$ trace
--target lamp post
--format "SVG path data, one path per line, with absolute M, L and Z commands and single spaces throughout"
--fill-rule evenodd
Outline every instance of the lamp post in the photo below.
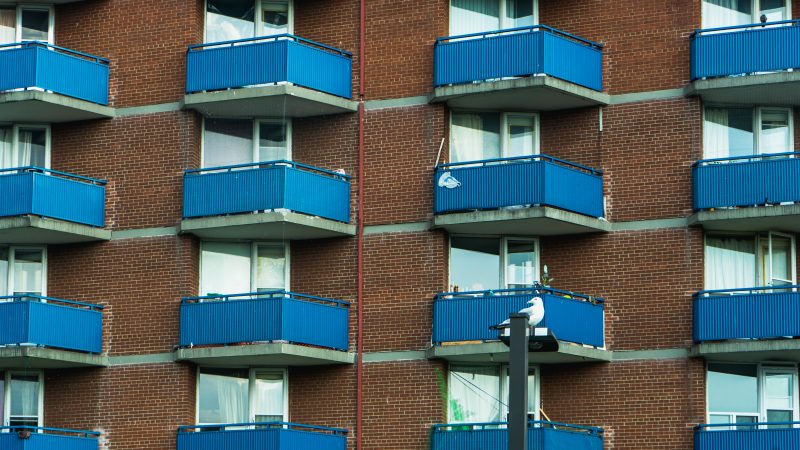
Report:
M 528 413 L 527 409 L 528 387 L 529 315 L 525 313 L 513 313 L 509 315 L 510 321 L 509 409 L 508 425 L 509 443 L 508 450 L 527 450 L 528 426 Z

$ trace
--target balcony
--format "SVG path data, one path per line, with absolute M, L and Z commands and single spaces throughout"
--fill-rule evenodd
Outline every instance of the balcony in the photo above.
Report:
M 708 229 L 727 231 L 758 231 L 781 230 L 792 232 L 800 232 L 800 186 L 797 182 L 800 176 L 800 153 L 783 153 L 766 156 L 761 155 L 703 160 L 694 164 L 692 169 L 694 208 L 697 213 L 690 218 L 691 224 L 699 224 Z
M 611 360 L 608 352 L 604 348 L 604 308 L 603 299 L 549 288 L 532 288 L 528 289 L 506 289 L 490 291 L 442 293 L 436 296 L 433 307 L 433 320 L 432 347 L 428 352 L 428 358 L 440 358 L 455 362 L 508 362 L 508 347 L 499 341 L 498 331 L 489 328 L 506 320 L 510 314 L 526 307 L 529 300 L 538 295 L 544 300 L 545 318 L 538 327 L 548 328 L 558 341 L 558 349 L 554 352 L 531 353 L 529 357 L 532 363 L 560 363 Z
M 282 422 L 268 423 L 229 424 L 201 426 L 185 426 L 178 429 L 177 450 L 240 450 L 247 449 L 270 450 L 301 449 L 330 450 L 345 450 L 347 430 Z
M 543 25 L 537 26 L 439 38 L 434 45 L 434 92 L 431 97 L 431 102 L 445 102 L 452 108 L 501 110 L 531 110 L 550 111 L 609 104 L 610 97 L 602 92 L 602 45 Z
M 108 107 L 109 61 L 103 58 L 39 42 L 26 42 L 0 45 L 0 122 L 14 122 L 55 123 L 114 117 L 113 109 Z
M 105 240 L 110 240 L 110 231 L 102 229 L 104 225 L 105 199 L 105 181 L 93 179 L 71 174 L 35 167 L 21 167 L 9 169 L 0 169 L 0 242 L 7 244 L 58 244 Z
M 453 233 L 486 234 L 555 235 L 610 231 L 610 224 L 603 219 L 604 209 L 602 172 L 597 170 L 544 155 L 531 156 L 445 164 L 437 166 L 435 173 L 434 196 L 434 228 L 442 228 Z
M 349 303 L 341 301 L 281 291 L 264 292 L 230 295 L 217 295 L 187 298 L 182 301 L 180 309 L 180 348 L 177 352 L 177 359 L 191 361 L 207 365 L 221 365 L 225 366 L 282 365 L 292 366 L 303 365 L 342 364 L 353 363 L 353 355 L 348 353 Z
M 273 161 L 257 163 L 187 171 L 184 178 L 184 197 L 182 231 L 204 238 L 261 239 L 314 239 L 355 235 L 355 226 L 349 224 L 350 216 L 350 176 L 289 161 Z
M 701 96 L 705 102 L 774 105 L 800 105 L 800 72 L 790 70 L 800 68 L 800 20 L 786 21 L 699 30 L 691 36 L 691 84 L 686 93 Z
M 187 55 L 187 76 L 184 106 L 209 116 L 250 118 L 271 116 L 288 117 L 304 117 L 353 112 L 357 110 L 357 103 L 352 100 L 352 58 L 351 53 L 292 35 L 268 36 L 190 46 Z
M 791 338 L 800 336 L 800 286 L 781 286 L 780 288 L 772 287 L 760 287 L 724 290 L 701 291 L 694 295 L 694 328 L 695 354 L 711 360 L 718 359 L 743 361 L 786 360 L 800 361 L 800 340 Z
M 0 427 L 0 450 L 98 450 L 99 446 L 98 442 L 99 432 L 20 426 L 14 427 Z
M 469 450 L 502 449 L 508 448 L 508 436 L 507 423 L 497 423 L 465 424 L 454 424 L 434 425 L 432 436 L 432 450 Z M 603 430 L 599 428 L 578 426 L 551 422 L 535 421 L 529 423 L 528 436 L 528 450 L 560 450 L 564 449 L 597 450 L 603 450 Z
M 57 368 L 106 365 L 103 357 L 99 355 L 102 350 L 102 306 L 92 304 L 31 295 L 0 296 L 0 368 Z
M 695 428 L 694 441 L 694 450 L 800 450 L 800 422 L 778 422 L 774 423 L 759 423 L 749 427 L 740 426 L 735 430 L 736 424 L 704 424 Z

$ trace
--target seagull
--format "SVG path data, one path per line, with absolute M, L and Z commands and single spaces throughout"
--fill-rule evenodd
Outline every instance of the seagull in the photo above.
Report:
M 544 318 L 545 312 L 542 298 L 537 296 L 526 302 L 529 306 L 520 310 L 519 313 L 525 313 L 529 315 L 529 326 L 534 327 L 538 325 Z M 507 319 L 499 324 L 489 328 L 498 330 L 508 328 L 510 327 L 510 319 Z

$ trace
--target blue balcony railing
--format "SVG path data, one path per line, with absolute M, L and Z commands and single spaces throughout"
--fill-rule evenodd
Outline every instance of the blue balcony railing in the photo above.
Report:
M 800 183 L 796 183 L 800 176 L 800 153 L 781 153 L 779 154 L 710 159 L 698 161 L 692 166 L 694 210 L 730 207 L 740 207 L 791 202 L 800 202 Z
M 498 332 L 489 328 L 506 320 L 510 314 L 528 306 L 527 302 L 536 295 L 544 300 L 545 317 L 539 327 L 548 327 L 559 340 L 598 347 L 604 347 L 604 299 L 548 288 L 530 288 L 528 289 L 505 289 L 489 291 L 441 293 L 435 297 L 433 312 L 433 344 L 438 345 L 444 342 L 475 341 L 481 340 L 485 341 L 498 340 Z
M 691 80 L 786 70 L 800 67 L 800 20 L 785 21 L 698 30 L 691 36 Z
M 102 314 L 103 306 L 92 304 L 25 294 L 26 295 L 0 296 L 0 345 L 31 345 L 94 353 L 100 353 L 102 349 Z
M 800 422 L 765 422 L 744 426 L 737 424 L 704 424 L 695 428 L 694 443 L 694 450 L 800 450 Z
M 515 77 L 547 75 L 598 91 L 602 91 L 602 45 L 543 25 L 439 38 L 434 46 L 434 83 L 436 87 L 453 84 L 461 84 Z
M 187 56 L 187 76 L 186 93 L 229 89 L 285 82 L 350 99 L 352 95 L 352 55 L 348 52 L 311 41 L 300 37 L 286 34 L 277 36 L 251 38 L 189 46 Z
M 350 176 L 289 161 L 271 161 L 186 171 L 184 179 L 184 218 L 246 213 L 268 210 L 283 209 L 347 223 L 350 219 Z
M 11 427 L 0 427 L 0 450 L 99 450 L 98 442 L 99 432 L 24 426 L 13 426 Z
M 10 217 L 30 214 L 98 227 L 104 227 L 105 209 L 105 181 L 93 179 L 37 167 L 21 167 L 9 169 L 0 169 L 0 217 Z
M 508 448 L 508 431 L 504 422 L 496 423 L 458 424 L 434 425 L 432 436 L 432 450 L 470 450 L 503 449 Z M 552 422 L 533 421 L 529 423 L 528 436 L 528 450 L 603 450 L 603 430 L 599 428 L 570 425 Z
M 435 175 L 434 214 L 474 210 L 487 210 L 513 206 L 539 205 L 554 207 L 593 217 L 604 217 L 602 172 L 597 170 L 544 155 L 529 156 L 443 164 L 436 167 Z
M 346 450 L 346 430 L 340 429 L 280 422 L 250 423 L 179 427 L 177 439 L 177 450 L 238 450 L 247 449 L 270 450 L 305 449 L 324 450 Z
M 270 341 L 287 341 L 291 343 L 311 345 L 345 351 L 348 347 L 349 303 L 341 301 L 281 291 L 264 292 L 228 295 L 215 295 L 184 298 L 180 308 L 180 346 L 215 345 Z
M 103 105 L 108 105 L 109 61 L 106 59 L 40 42 L 31 41 L 27 42 L 0 45 L 0 91 L 35 88 Z

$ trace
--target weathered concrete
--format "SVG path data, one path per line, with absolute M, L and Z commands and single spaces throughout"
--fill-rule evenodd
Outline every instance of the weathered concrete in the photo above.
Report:
M 689 217 L 689 225 L 700 225 L 705 229 L 719 231 L 747 231 L 751 232 L 762 231 L 782 231 L 795 233 L 800 232 L 800 204 L 787 205 L 766 206 L 730 209 L 720 209 L 712 211 L 700 211 Z
M 443 359 L 451 362 L 466 363 L 505 363 L 509 361 L 509 347 L 501 342 L 485 342 L 483 343 L 471 343 L 460 345 L 454 345 L 434 346 L 427 350 L 427 358 L 432 359 Z M 612 353 L 603 349 L 591 348 L 559 341 L 559 352 L 529 352 L 529 363 L 553 364 L 587 362 L 606 362 L 612 360 Z
M 54 93 L 37 90 L 29 90 L 0 93 L 0 122 L 33 123 L 56 123 L 109 118 L 114 117 L 115 113 L 114 108 Z
M 781 72 L 742 76 L 715 78 L 694 81 L 685 88 L 685 95 L 690 96 L 699 95 L 705 102 L 716 103 L 725 103 L 771 105 L 800 105 L 800 72 Z
M 181 222 L 180 232 L 193 234 L 203 239 L 283 239 L 296 240 L 351 236 L 355 236 L 355 225 L 343 223 L 318 217 L 291 212 L 277 211 L 253 214 L 245 214 L 186 219 Z
M 763 339 L 761 340 L 734 340 L 696 344 L 692 349 L 692 355 L 702 357 L 707 360 L 718 361 L 754 362 L 769 361 L 785 361 L 800 362 L 800 339 Z
M 562 235 L 601 232 L 609 232 L 612 227 L 610 223 L 604 220 L 587 216 L 550 207 L 529 207 L 460 213 L 442 214 L 434 217 L 433 228 L 446 230 L 452 233 L 479 234 L 504 234 L 539 235 L 543 236 L 552 235 Z
M 321 365 L 352 364 L 355 360 L 355 353 L 284 343 L 265 343 L 234 346 L 182 348 L 175 351 L 175 361 L 188 361 L 206 366 L 247 367 L 282 366 L 308 366 Z
M 0 242 L 7 244 L 62 244 L 109 240 L 112 234 L 110 230 L 93 227 L 87 225 L 30 215 L 0 218 Z
M 108 356 L 47 348 L 28 346 L 9 346 L 0 348 L 0 369 L 54 369 L 88 367 L 103 367 L 108 366 Z

